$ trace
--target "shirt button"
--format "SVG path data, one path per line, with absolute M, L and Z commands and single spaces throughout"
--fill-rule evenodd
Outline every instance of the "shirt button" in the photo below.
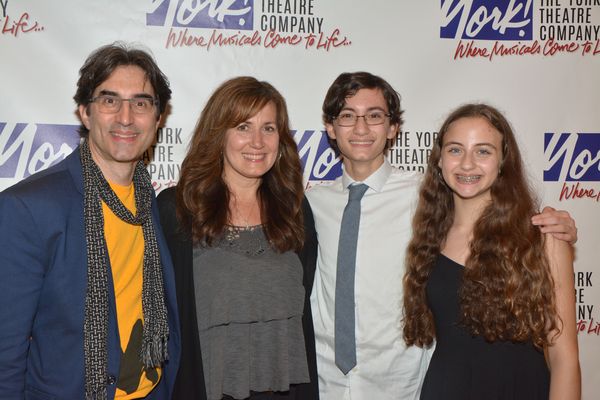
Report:
M 107 377 L 107 383 L 108 385 L 112 385 L 115 384 L 116 380 L 117 379 L 113 376 L 111 375 Z
M 352 370 L 352 372 L 357 372 L 357 370 L 355 366 Z

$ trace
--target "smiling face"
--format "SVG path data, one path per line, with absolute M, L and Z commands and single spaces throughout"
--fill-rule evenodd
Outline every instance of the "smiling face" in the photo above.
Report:
M 393 138 L 398 126 L 390 124 L 389 117 L 385 117 L 384 123 L 379 125 L 367 125 L 364 118 L 359 117 L 355 126 L 339 126 L 336 118 L 331 124 L 326 124 L 327 133 L 331 138 L 336 140 L 337 145 L 343 156 L 343 161 L 346 172 L 355 180 L 363 181 L 380 167 L 384 163 L 383 154 L 387 140 Z M 380 89 L 360 89 L 354 96 L 347 98 L 340 114 L 347 112 L 360 116 L 375 112 L 389 113 L 388 105 Z
M 483 118 L 462 118 L 452 122 L 444 137 L 439 165 L 444 179 L 453 192 L 455 201 L 467 200 L 486 201 L 491 198 L 490 188 L 498 176 L 502 158 L 502 138 L 500 133 Z
M 279 136 L 277 124 L 277 116 L 274 104 L 270 102 L 257 114 L 236 126 L 227 130 L 225 148 L 223 152 L 224 164 L 223 178 L 229 185 L 243 182 L 254 181 L 259 184 L 262 176 L 272 168 L 278 156 L 279 144 Z
M 107 180 L 114 183 L 125 185 L 129 184 L 133 175 L 133 171 L 143 152 L 147 150 L 153 141 L 160 121 L 155 112 L 147 114 L 132 113 L 129 102 L 122 102 L 120 110 L 116 113 L 101 113 L 95 104 L 90 105 L 88 114 L 85 105 L 80 105 L 79 110 L 83 124 L 89 129 L 89 144 L 93 160 L 97 163 Z M 136 66 L 120 66 L 111 75 L 94 90 L 93 97 L 107 95 L 127 99 L 138 97 L 155 98 L 155 94 L 142 69 Z

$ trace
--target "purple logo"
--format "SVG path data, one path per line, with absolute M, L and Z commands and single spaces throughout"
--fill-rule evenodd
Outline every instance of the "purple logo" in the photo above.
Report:
M 325 131 L 317 131 L 310 130 L 306 131 L 291 131 L 298 146 L 299 155 L 304 165 L 303 172 L 304 181 L 317 181 L 334 180 L 342 174 L 342 170 L 340 158 L 336 155 L 334 151 L 330 146 L 327 139 L 327 135 Z
M 546 133 L 544 140 L 544 164 L 543 181 L 557 181 L 561 182 L 570 181 L 600 181 L 600 133 Z
M 153 0 L 150 11 L 146 14 L 148 26 L 158 26 L 188 28 L 200 28 L 246 30 L 253 30 L 254 10 L 254 4 L 252 0 Z
M 78 146 L 80 139 L 77 132 L 78 126 L 72 125 L 59 125 L 24 123 L 0 123 L 0 178 L 13 178 L 22 179 L 51 166 L 62 160 Z
M 440 38 L 475 40 L 533 40 L 533 0 L 442 0 L 441 10 L 443 21 L 440 31 Z

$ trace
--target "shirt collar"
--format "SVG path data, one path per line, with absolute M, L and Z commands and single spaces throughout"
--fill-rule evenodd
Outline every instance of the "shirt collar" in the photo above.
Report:
M 368 185 L 370 189 L 373 189 L 376 193 L 380 192 L 390 176 L 392 174 L 393 168 L 389 161 L 384 156 L 384 161 L 380 168 L 372 174 L 366 179 L 362 182 L 356 181 L 350 177 L 344 169 L 342 177 L 342 184 L 345 192 L 347 192 L 350 185 L 354 183 L 363 183 Z

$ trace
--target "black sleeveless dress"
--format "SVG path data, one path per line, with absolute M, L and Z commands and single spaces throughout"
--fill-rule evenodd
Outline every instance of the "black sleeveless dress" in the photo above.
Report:
M 530 343 L 524 344 L 509 342 L 487 343 L 480 335 L 473 339 L 467 329 L 460 325 L 459 306 L 457 295 L 463 270 L 463 266 L 440 254 L 431 272 L 426 291 L 428 300 L 435 320 L 437 344 L 425 378 L 421 395 L 421 400 L 496 400 L 522 400 L 549 399 L 550 373 L 543 353 Z

